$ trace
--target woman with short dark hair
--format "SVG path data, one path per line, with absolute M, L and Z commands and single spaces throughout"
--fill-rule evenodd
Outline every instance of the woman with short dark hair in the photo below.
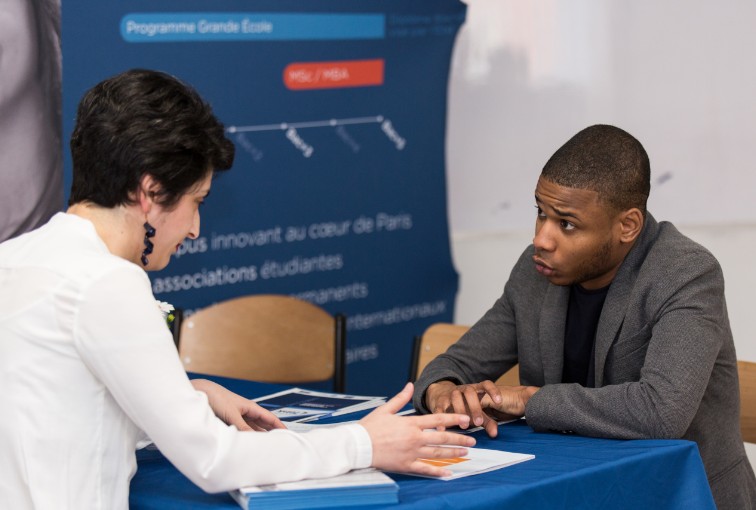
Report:
M 409 384 L 398 396 L 357 423 L 300 434 L 286 430 L 278 419 L 258 405 L 207 380 L 190 381 L 182 367 L 171 336 L 155 300 L 145 270 L 163 269 L 185 238 L 197 238 L 200 227 L 199 207 L 209 194 L 213 172 L 231 167 L 234 149 L 208 105 L 192 89 L 171 76 L 154 71 L 134 70 L 110 78 L 90 89 L 81 101 L 71 142 L 74 172 L 70 207 L 37 230 L 0 244 L 0 453 L 0 500 L 6 508 L 127 509 L 129 482 L 136 468 L 134 447 L 146 434 L 181 472 L 206 491 L 225 491 L 243 486 L 334 475 L 370 465 L 383 469 L 440 475 L 447 471 L 418 461 L 418 457 L 452 457 L 466 453 L 463 448 L 444 448 L 433 445 L 472 446 L 472 437 L 425 429 L 470 423 L 468 417 L 453 414 L 398 418 L 395 413 L 408 402 L 413 388 Z

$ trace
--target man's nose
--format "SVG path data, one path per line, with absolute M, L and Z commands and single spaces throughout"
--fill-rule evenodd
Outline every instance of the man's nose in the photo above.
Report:
M 556 244 L 552 224 L 548 221 L 543 221 L 541 222 L 537 222 L 535 235 L 533 239 L 533 243 L 536 250 L 550 252 L 554 250 Z

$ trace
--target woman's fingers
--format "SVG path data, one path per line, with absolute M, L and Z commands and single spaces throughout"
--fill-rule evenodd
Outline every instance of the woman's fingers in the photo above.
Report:
M 420 449 L 420 457 L 412 461 L 407 468 L 407 472 L 437 477 L 450 476 L 452 472 L 444 467 L 446 459 L 451 459 L 465 456 L 469 452 L 464 448 L 457 448 L 437 446 L 429 446 Z
M 445 431 L 439 431 L 431 429 L 428 429 L 423 431 L 420 437 L 421 444 L 419 446 L 422 448 L 429 446 L 436 447 L 441 447 L 438 445 L 443 445 L 449 447 L 473 447 L 476 443 L 475 438 L 469 435 Z
M 380 412 L 385 413 L 395 414 L 401 410 L 410 400 L 412 397 L 414 387 L 412 383 L 407 383 L 403 389 L 378 409 Z
M 442 461 L 446 459 L 451 459 L 465 456 L 468 452 L 467 448 L 463 448 L 444 446 L 439 446 L 428 446 L 420 448 L 418 459 L 424 459 L 432 461 L 434 460 L 438 460 Z
M 466 428 L 470 422 L 470 417 L 465 414 L 454 414 L 445 413 L 441 414 L 432 414 L 408 417 L 421 429 L 437 429 L 442 430 L 449 427 L 459 426 L 461 428 Z

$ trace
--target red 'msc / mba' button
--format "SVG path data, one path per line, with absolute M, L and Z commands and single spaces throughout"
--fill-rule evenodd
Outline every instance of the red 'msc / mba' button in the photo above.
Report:
M 291 63 L 284 69 L 283 80 L 286 87 L 291 90 L 305 90 L 331 88 L 344 88 L 382 85 L 384 80 L 384 59 L 374 59 L 372 60 L 358 60 L 323 62 Z

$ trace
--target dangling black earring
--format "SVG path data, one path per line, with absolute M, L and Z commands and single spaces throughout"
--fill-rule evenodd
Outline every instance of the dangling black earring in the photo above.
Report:
M 142 253 L 141 257 L 141 261 L 144 266 L 147 266 L 149 262 L 147 256 L 151 254 L 153 250 L 154 246 L 150 239 L 155 236 L 156 230 L 147 221 L 144 224 L 145 233 L 144 242 L 145 247 Z

